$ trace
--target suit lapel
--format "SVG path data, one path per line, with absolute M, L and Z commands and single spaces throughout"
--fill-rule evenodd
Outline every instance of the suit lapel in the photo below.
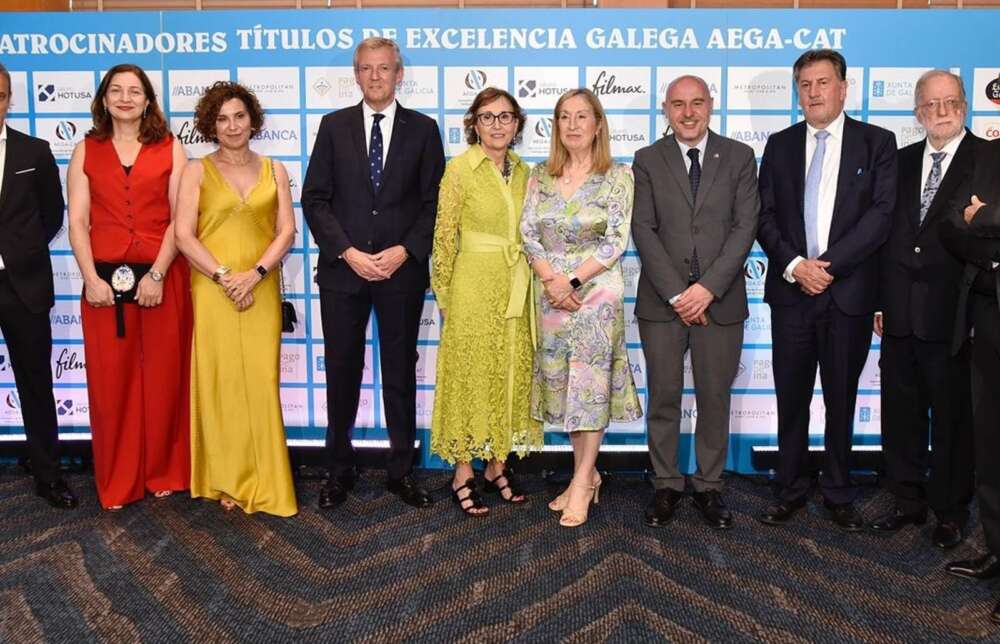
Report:
M 835 233 L 839 211 L 845 197 L 851 189 L 854 177 L 859 169 L 864 168 L 863 159 L 858 159 L 857 154 L 860 147 L 858 139 L 859 134 L 852 119 L 846 116 L 843 129 L 843 138 L 834 207 L 832 215 L 829 239 L 830 246 L 838 237 Z
M 690 182 L 686 168 L 674 135 L 669 135 L 661 140 L 658 146 L 661 156 L 664 160 L 668 168 L 670 174 L 678 185 L 690 208 L 694 209 L 694 200 L 690 186 Z
M 351 123 L 350 127 L 356 150 L 359 158 L 363 160 L 362 166 L 365 179 L 364 183 L 368 186 L 369 193 L 373 191 L 370 180 L 368 148 L 368 143 L 365 139 L 365 128 L 363 108 L 361 102 L 353 108 L 354 112 L 351 116 Z
M 793 145 L 788 158 L 788 171 L 792 179 L 795 192 L 796 202 L 798 204 L 802 222 L 801 248 L 805 249 L 804 210 L 804 187 L 806 167 L 805 150 L 807 129 L 804 121 L 798 125 L 798 130 L 792 138 Z
M 971 158 L 972 134 L 967 131 L 965 137 L 959 145 L 953 158 L 950 163 L 948 169 L 941 182 L 924 220 L 919 227 L 921 231 L 925 229 L 931 221 L 937 218 L 942 214 L 954 193 L 966 176 Z
M 398 158 L 401 152 L 403 137 L 401 131 L 406 128 L 407 120 L 406 111 L 397 101 L 392 131 L 387 158 L 385 159 L 383 171 L 383 181 L 394 165 L 394 161 Z
M 900 203 L 896 205 L 901 211 L 911 229 L 916 231 L 919 225 L 919 215 L 921 195 L 923 147 L 922 145 L 912 154 L 906 152 L 900 160 L 899 182 L 901 187 L 898 193 L 900 197 Z
M 14 170 L 12 160 L 14 156 L 11 149 L 16 145 L 16 136 L 12 136 L 12 131 L 8 125 L 7 132 L 7 139 L 5 147 L 5 162 L 3 175 L 0 179 L 0 215 L 4 214 L 4 207 L 8 199 L 10 185 Z
M 702 173 L 698 189 L 698 193 L 695 197 L 695 204 L 693 217 L 697 216 L 709 193 L 716 178 L 718 169 L 721 162 L 720 146 L 716 135 L 712 132 L 708 131 L 705 153 L 702 162 Z

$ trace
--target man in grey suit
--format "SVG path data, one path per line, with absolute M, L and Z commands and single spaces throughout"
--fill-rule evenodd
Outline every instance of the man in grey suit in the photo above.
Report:
M 756 234 L 759 205 L 754 151 L 747 145 L 709 132 L 713 101 L 705 81 L 695 76 L 680 76 L 668 86 L 663 109 L 673 133 L 638 151 L 634 159 L 635 193 L 632 233 L 642 264 L 635 309 L 647 368 L 648 390 L 647 427 L 650 453 L 655 472 L 655 496 L 644 512 L 647 525 L 658 528 L 670 520 L 686 486 L 677 464 L 685 352 L 691 351 L 698 411 L 695 441 L 697 470 L 692 478 L 693 500 L 707 524 L 719 530 L 732 526 L 732 517 L 721 498 L 721 475 L 727 456 L 730 409 L 730 388 L 738 369 L 748 308 L 743 267 Z

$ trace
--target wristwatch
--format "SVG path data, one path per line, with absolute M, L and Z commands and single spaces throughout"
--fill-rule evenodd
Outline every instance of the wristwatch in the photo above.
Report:
M 266 268 L 262 265 L 258 264 L 255 268 L 256 271 L 260 276 L 262 278 L 266 277 L 268 273 L 268 269 Z
M 574 274 L 570 272 L 569 279 L 569 283 L 574 290 L 578 290 L 582 285 L 581 280 Z
M 213 274 L 212 278 L 214 282 L 218 282 L 222 277 L 230 272 L 230 268 L 224 265 L 220 265 Z
M 153 281 L 159 283 L 164 279 L 164 274 L 154 269 L 149 269 L 148 274 Z

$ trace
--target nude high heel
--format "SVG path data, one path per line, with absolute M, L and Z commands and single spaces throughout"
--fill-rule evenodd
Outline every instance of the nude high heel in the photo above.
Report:
M 571 508 L 568 501 L 560 519 L 560 525 L 564 527 L 577 527 L 585 523 L 588 518 L 589 509 L 591 502 L 596 506 L 599 502 L 599 494 L 602 481 L 599 479 L 596 483 L 590 486 L 579 486 L 590 491 L 591 497 L 586 503 L 581 511 Z
M 560 512 L 564 511 L 568 503 L 569 493 L 569 487 L 568 487 L 555 498 L 547 504 L 550 510 L 556 512 Z M 599 488 L 602 483 L 602 479 L 599 473 L 593 481 L 593 485 Z

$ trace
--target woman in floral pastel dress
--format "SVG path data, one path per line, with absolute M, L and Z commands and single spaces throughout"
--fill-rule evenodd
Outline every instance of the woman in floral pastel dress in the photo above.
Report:
M 624 317 L 624 281 L 619 260 L 627 245 L 633 204 L 633 177 L 630 168 L 611 159 L 607 119 L 597 97 L 586 88 L 566 92 L 556 104 L 551 149 L 547 162 L 534 168 L 529 179 L 521 224 L 524 249 L 536 277 L 539 308 L 539 346 L 535 356 L 531 406 L 533 417 L 569 431 L 574 453 L 574 475 L 568 488 L 548 505 L 562 514 L 560 524 L 569 528 L 585 523 L 590 503 L 598 503 L 601 479 L 596 469 L 596 460 L 604 433 L 610 422 L 631 422 L 642 415 L 626 351 Z

